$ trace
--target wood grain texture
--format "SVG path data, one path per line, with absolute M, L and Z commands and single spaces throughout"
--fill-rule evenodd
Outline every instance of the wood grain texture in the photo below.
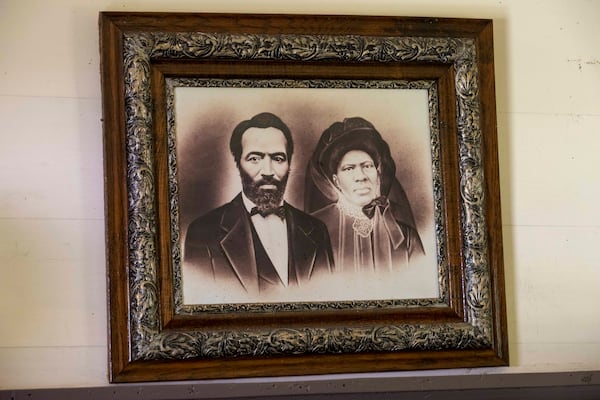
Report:
M 100 18 L 101 77 L 103 94 L 102 101 L 104 140 L 104 170 L 106 190 L 105 197 L 105 205 L 107 265 L 109 279 L 107 296 L 109 309 L 109 369 L 111 376 L 123 370 L 129 361 L 128 291 L 126 283 L 128 279 L 127 222 L 127 195 L 125 151 L 125 125 L 123 93 L 124 93 L 122 55 L 120 51 L 122 44 L 121 32 L 117 26 L 105 18 Z

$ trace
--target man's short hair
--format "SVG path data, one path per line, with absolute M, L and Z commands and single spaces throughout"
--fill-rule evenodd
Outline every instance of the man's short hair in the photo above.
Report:
M 283 133 L 286 140 L 286 151 L 288 159 L 290 161 L 293 153 L 293 142 L 291 132 L 287 125 L 277 116 L 268 112 L 264 112 L 254 116 L 251 119 L 240 122 L 234 129 L 230 141 L 230 150 L 234 158 L 235 162 L 239 167 L 242 151 L 242 137 L 244 132 L 251 128 L 258 128 L 262 129 L 267 128 L 274 128 L 279 130 Z

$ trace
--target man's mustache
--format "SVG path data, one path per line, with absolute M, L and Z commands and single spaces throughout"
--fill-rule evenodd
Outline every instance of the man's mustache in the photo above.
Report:
M 281 187 L 283 183 L 279 180 L 272 176 L 267 175 L 263 175 L 258 181 L 256 181 L 253 183 L 255 187 L 258 187 L 264 185 L 273 185 L 279 188 Z

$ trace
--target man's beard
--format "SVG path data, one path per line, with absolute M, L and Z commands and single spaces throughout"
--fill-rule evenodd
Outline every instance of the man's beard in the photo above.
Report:
M 257 182 L 240 167 L 240 175 L 242 179 L 243 192 L 257 207 L 259 211 L 263 211 L 278 207 L 282 202 L 289 174 L 284 175 L 280 181 L 271 176 L 262 176 Z M 272 185 L 276 187 L 273 189 L 265 189 L 260 187 L 263 185 Z

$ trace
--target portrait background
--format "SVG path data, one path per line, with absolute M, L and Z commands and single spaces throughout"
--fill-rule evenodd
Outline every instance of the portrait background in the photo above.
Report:
M 322 132 L 333 123 L 348 117 L 360 116 L 371 122 L 388 143 L 396 165 L 396 176 L 406 191 L 426 253 L 425 257 L 405 268 L 392 279 L 382 277 L 370 279 L 367 285 L 364 278 L 346 279 L 342 285 L 332 290 L 331 282 L 315 282 L 304 290 L 281 293 L 272 298 L 247 299 L 235 289 L 212 294 L 208 283 L 201 283 L 203 278 L 183 265 L 183 280 L 184 302 L 188 304 L 257 301 L 313 301 L 400 298 L 429 298 L 438 296 L 438 273 L 435 247 L 429 115 L 427 90 L 419 89 L 247 88 L 209 87 L 175 87 L 175 114 L 181 243 L 183 245 L 187 228 L 193 219 L 229 201 L 241 191 L 240 177 L 229 150 L 231 132 L 238 123 L 264 111 L 275 113 L 287 124 L 293 135 L 294 147 L 288 184 L 284 198 L 295 207 L 303 209 L 304 186 L 306 166 Z

